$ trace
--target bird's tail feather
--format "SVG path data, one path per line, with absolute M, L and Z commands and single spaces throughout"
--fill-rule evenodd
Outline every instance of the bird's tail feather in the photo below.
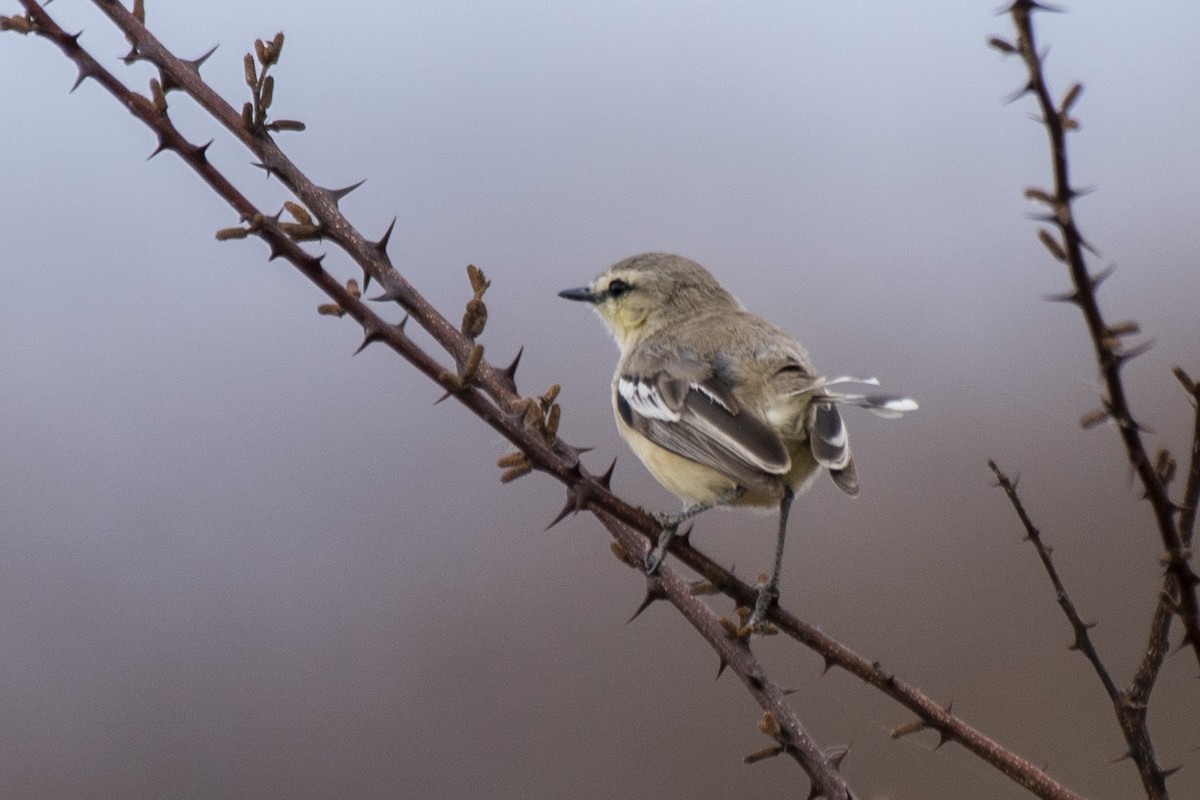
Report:
M 879 416 L 887 418 L 897 418 L 908 412 L 917 410 L 919 406 L 914 399 L 897 395 L 861 394 L 845 394 L 834 392 L 827 392 L 820 399 L 840 405 L 849 405 L 864 408 Z M 879 386 L 879 380 L 873 377 L 865 378 L 858 378 L 850 376 L 841 376 L 825 381 L 825 386 L 848 383 L 873 386 Z

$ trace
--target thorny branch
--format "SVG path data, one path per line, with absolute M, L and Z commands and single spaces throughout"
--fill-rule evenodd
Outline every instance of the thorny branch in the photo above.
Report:
M 1070 648 L 1084 654 L 1092 666 L 1112 704 L 1120 727 L 1128 748 L 1128 756 L 1136 765 L 1150 800 L 1165 800 L 1168 796 L 1164 780 L 1176 770 L 1164 770 L 1157 763 L 1147 724 L 1147 706 L 1144 700 L 1134 696 L 1134 686 L 1124 692 L 1119 690 L 1092 642 L 1089 631 L 1093 625 L 1083 622 L 1054 565 L 1050 549 L 1044 542 L 1039 529 L 1034 525 L 1018 495 L 1015 483 L 990 459 L 988 465 L 996 477 L 999 486 L 1006 494 L 1026 532 L 1026 539 L 1032 543 L 1054 588 L 1057 601 L 1074 631 L 1074 640 Z
M 1115 423 L 1125 447 L 1127 459 L 1142 484 L 1145 498 L 1149 500 L 1165 553 L 1166 574 L 1152 618 L 1145 654 L 1129 688 L 1120 691 L 1099 655 L 1051 560 L 1050 553 L 1019 499 L 1014 484 L 989 460 L 990 466 L 1014 508 L 1049 577 L 1061 607 L 1076 634 L 1072 647 L 1086 655 L 1108 695 L 1148 798 L 1162 800 L 1168 797 L 1166 779 L 1178 768 L 1165 770 L 1158 765 L 1147 725 L 1149 698 L 1168 651 L 1171 620 L 1178 615 L 1185 629 L 1180 649 L 1189 646 L 1200 661 L 1200 626 L 1196 595 L 1198 580 L 1189 563 L 1200 487 L 1200 388 L 1179 366 L 1174 371 L 1196 409 L 1187 481 L 1180 504 L 1172 503 L 1167 491 L 1176 469 L 1175 460 L 1164 447 L 1152 462 L 1142 442 L 1140 427 L 1131 414 L 1120 370 L 1130 360 L 1150 348 L 1148 343 L 1127 349 L 1122 338 L 1139 331 L 1135 322 L 1106 323 L 1099 308 L 1096 291 L 1109 271 L 1091 275 L 1083 251 L 1092 250 L 1075 223 L 1072 205 L 1077 194 L 1069 179 L 1066 134 L 1079 126 L 1070 113 L 1083 88 L 1075 83 L 1056 106 L 1045 80 L 1043 57 L 1037 48 L 1032 21 L 1033 12 L 1049 9 L 1033 0 L 1015 0 L 1008 10 L 1017 31 L 1016 45 L 995 37 L 990 44 L 1003 53 L 1020 55 L 1029 77 L 1018 95 L 1034 94 L 1042 114 L 1039 119 L 1049 138 L 1054 180 L 1053 193 L 1030 187 L 1025 197 L 1045 204 L 1050 212 L 1040 219 L 1058 228 L 1058 237 L 1043 227 L 1037 236 L 1055 259 L 1067 265 L 1074 291 L 1051 299 L 1072 303 L 1081 308 L 1106 390 L 1100 408 L 1083 416 L 1082 423 L 1087 428 L 1109 418 Z
M 1009 9 L 1017 34 L 1016 46 L 1000 40 L 992 40 L 999 49 L 1020 54 L 1029 78 L 1019 94 L 1033 94 L 1041 112 L 1040 120 L 1049 137 L 1054 183 L 1052 194 L 1036 189 L 1026 190 L 1027 197 L 1045 204 L 1050 212 L 1042 219 L 1058 228 L 1057 237 L 1047 229 L 1039 230 L 1039 237 L 1053 257 L 1067 266 L 1074 291 L 1055 298 L 1076 305 L 1083 314 L 1105 389 L 1101 407 L 1083 418 L 1086 427 L 1109 417 L 1115 423 L 1125 448 L 1128 462 L 1138 477 L 1150 506 L 1165 554 L 1165 566 L 1169 577 L 1164 595 L 1185 629 L 1183 644 L 1190 647 L 1200 664 L 1200 607 L 1197 600 L 1198 577 L 1190 565 L 1190 521 L 1185 526 L 1186 506 L 1177 506 L 1168 496 L 1167 481 L 1147 452 L 1141 436 L 1142 429 L 1133 416 L 1124 388 L 1121 369 L 1132 359 L 1149 349 L 1149 343 L 1127 348 L 1122 337 L 1137 331 L 1135 323 L 1107 324 L 1100 310 L 1096 291 L 1109 271 L 1093 275 L 1088 268 L 1083 251 L 1092 249 L 1079 230 L 1074 217 L 1073 202 L 1079 193 L 1070 182 L 1065 134 L 1079 126 L 1069 112 L 1082 91 L 1078 83 L 1070 88 L 1060 103 L 1055 104 L 1046 81 L 1042 56 L 1037 49 L 1032 21 L 1033 12 L 1046 8 L 1033 0 L 1016 0 Z

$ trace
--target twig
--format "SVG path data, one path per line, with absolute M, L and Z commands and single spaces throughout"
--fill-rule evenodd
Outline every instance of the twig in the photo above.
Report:
M 1126 698 L 1131 707 L 1142 709 L 1144 714 L 1159 672 L 1169 651 L 1169 640 L 1171 624 L 1179 603 L 1178 598 L 1179 587 L 1174 575 L 1167 574 L 1153 613 L 1145 652 L 1130 686 L 1126 691 Z M 1188 393 L 1194 408 L 1193 430 L 1188 475 L 1184 490 L 1179 518 L 1179 530 L 1185 547 L 1190 548 L 1193 541 L 1198 499 L 1200 495 L 1200 388 L 1181 368 L 1176 367 L 1174 372 Z
M 1194 411 L 1193 431 L 1188 474 L 1181 505 L 1179 520 L 1179 530 L 1183 545 L 1189 549 L 1192 545 L 1200 500 L 1200 385 L 1194 380 L 1180 367 L 1174 367 L 1174 373 L 1189 395 Z
M 1165 779 L 1169 773 L 1158 766 L 1147 724 L 1147 708 L 1145 700 L 1139 695 L 1135 698 L 1133 687 L 1127 693 L 1119 690 L 1095 648 L 1089 633 L 1091 625 L 1083 622 L 1052 561 L 1050 549 L 1044 542 L 1038 528 L 1034 525 L 1017 493 L 1015 485 L 994 461 L 989 460 L 988 465 L 1008 498 L 1026 532 L 1026 540 L 1033 544 L 1055 591 L 1056 599 L 1074 632 L 1074 640 L 1070 649 L 1080 651 L 1091 664 L 1115 710 L 1119 726 L 1127 744 L 1129 757 L 1134 763 L 1143 781 L 1149 800 L 1165 800 L 1167 793 Z M 1152 684 L 1156 667 L 1148 681 L 1145 691 L 1147 695 Z
M 1190 566 L 1190 553 L 1176 524 L 1176 510 L 1142 442 L 1139 424 L 1133 418 L 1121 375 L 1122 366 L 1148 349 L 1147 345 L 1126 349 L 1118 332 L 1106 323 L 1097 302 L 1096 289 L 1108 273 L 1090 274 L 1083 251 L 1089 247 L 1076 224 L 1071 206 L 1078 193 L 1070 184 L 1065 133 L 1078 127 L 1069 110 L 1079 95 L 1078 84 L 1067 93 L 1060 105 L 1055 103 L 1046 84 L 1041 53 L 1037 49 L 1032 21 L 1033 12 L 1046 8 L 1033 0 L 1015 0 L 1008 9 L 1018 35 L 1015 50 L 1022 56 L 1029 78 L 1021 93 L 1034 94 L 1041 112 L 1040 120 L 1049 137 L 1055 191 L 1051 194 L 1031 189 L 1026 195 L 1049 204 L 1050 212 L 1044 219 L 1058 229 L 1061 241 L 1044 229 L 1038 234 L 1053 256 L 1067 265 L 1074 291 L 1057 299 L 1075 304 L 1083 314 L 1105 389 L 1101 412 L 1115 422 L 1130 462 L 1150 503 L 1165 555 L 1166 569 L 1176 582 L 1178 603 L 1175 609 L 1185 629 L 1184 643 L 1190 646 L 1200 665 L 1200 611 L 1196 591 L 1200 580 Z
M 989 460 L 988 465 L 997 479 L 997 483 L 1007 496 L 1026 532 L 1026 538 L 1034 547 L 1055 591 L 1056 599 L 1074 632 L 1074 640 L 1070 647 L 1082 653 L 1091 664 L 1111 701 L 1117 702 L 1120 692 L 1091 641 L 1089 630 L 1095 625 L 1083 622 L 1061 579 L 1053 562 L 1050 548 L 1044 543 L 1039 529 L 1034 525 L 1017 493 L 1015 485 L 993 460 Z

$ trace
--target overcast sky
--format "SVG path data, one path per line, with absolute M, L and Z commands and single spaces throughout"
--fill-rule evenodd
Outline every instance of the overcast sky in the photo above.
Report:
M 529 395 L 562 384 L 563 433 L 596 472 L 618 457 L 614 488 L 631 501 L 667 511 L 677 506 L 626 450 L 613 429 L 607 391 L 617 352 L 593 314 L 554 295 L 638 251 L 673 250 L 702 262 L 751 309 L 797 335 L 826 373 L 872 375 L 923 406 L 899 422 L 847 413 L 863 493 L 852 502 L 824 480 L 795 505 L 782 588 L 784 604 L 1092 798 L 1135 797 L 1140 787 L 1098 682 L 1079 654 L 1033 553 L 985 465 L 992 457 L 1013 475 L 1120 685 L 1139 659 L 1158 586 L 1160 546 L 1110 427 L 1080 431 L 1078 417 L 1098 404 L 1099 388 L 1079 312 L 1041 299 L 1068 284 L 1037 240 L 1023 188 L 1049 184 L 1045 140 L 1028 99 L 1006 104 L 1024 74 L 985 43 L 1011 30 L 992 2 L 865 3 L 149 2 L 148 25 L 178 56 L 195 57 L 219 43 L 203 75 L 237 106 L 247 98 L 240 59 L 256 38 L 287 32 L 272 111 L 310 126 L 278 141 L 322 185 L 366 184 L 342 203 L 351 220 L 375 237 L 396 217 L 390 253 L 401 271 L 453 320 L 470 294 L 464 267 L 473 262 L 491 277 L 487 356 L 503 364 L 524 344 L 520 389 Z M 0 35 L 0 796 L 30 798 L 804 797 L 808 783 L 790 761 L 744 767 L 741 757 L 764 746 L 757 708 L 680 618 L 657 606 L 627 626 L 643 583 L 610 555 L 606 532 L 586 515 L 542 532 L 561 504 L 562 488 L 542 475 L 501 486 L 494 462 L 510 448 L 399 359 L 379 348 L 351 358 L 361 336 L 352 322 L 316 315 L 322 295 L 257 241 L 216 243 L 213 233 L 238 221 L 173 155 L 147 160 L 155 138 L 91 81 L 69 95 L 75 67 L 45 40 Z M 1186 454 L 1192 410 L 1168 370 L 1179 363 L 1200 377 L 1200 56 L 1200 6 L 1186 2 L 1119 3 L 1108 0 L 1037 19 L 1055 91 L 1084 82 L 1071 147 L 1080 225 L 1099 253 L 1093 268 L 1117 267 L 1100 296 L 1109 319 L 1135 318 L 1157 346 L 1124 372 L 1148 445 Z M 865 799 L 1025 798 L 1021 790 L 931 734 L 891 741 L 906 712 L 791 642 L 755 645 L 821 745 L 852 744 L 845 774 Z M 1200 741 L 1194 659 L 1168 659 L 1152 704 L 1151 727 L 1175 797 L 1200 796 Z M 773 522 L 768 516 L 715 511 L 699 519 L 693 543 L 747 575 L 770 565 Z M 288 195 L 182 96 L 170 95 L 172 119 L 267 211 Z M 127 84 L 144 90 L 152 72 L 121 65 L 124 41 L 90 4 L 61 0 L 50 11 Z M 328 245 L 328 267 L 347 278 L 359 272 Z

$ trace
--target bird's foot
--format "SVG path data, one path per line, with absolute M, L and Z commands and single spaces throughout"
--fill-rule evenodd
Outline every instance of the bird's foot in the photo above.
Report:
M 644 561 L 647 575 L 653 574 L 660 567 L 666 556 L 671 542 L 677 534 L 679 526 L 686 518 L 683 514 L 666 514 L 659 512 L 648 512 L 660 524 L 661 528 L 656 544 L 649 550 Z
M 773 626 L 765 619 L 771 608 L 779 600 L 779 592 L 777 584 L 774 580 L 768 580 L 765 574 L 760 577 L 757 588 L 758 594 L 754 609 L 750 614 L 739 631 L 739 637 L 744 637 L 754 634 L 766 635 L 776 632 Z

